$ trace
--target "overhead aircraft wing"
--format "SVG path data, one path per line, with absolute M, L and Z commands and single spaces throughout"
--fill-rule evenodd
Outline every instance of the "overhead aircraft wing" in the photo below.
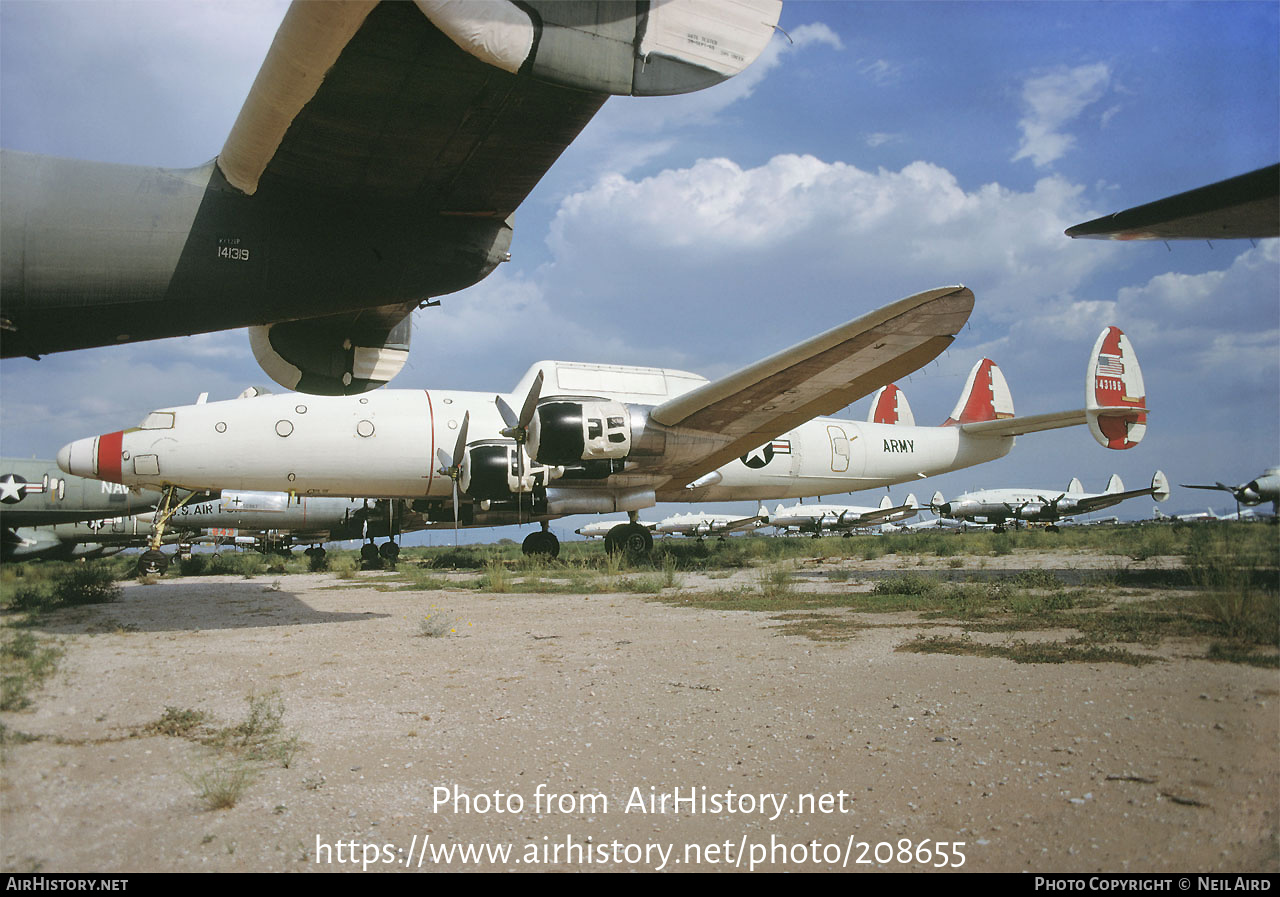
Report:
M 770 38 L 781 5 L 775 0 L 702 8 L 683 2 L 640 13 L 632 3 L 525 3 L 431 0 L 403 3 L 351 0 L 291 6 L 216 163 L 230 184 L 246 194 L 298 195 L 308 202 L 412 210 L 463 224 L 504 223 L 609 96 L 683 92 L 728 78 L 756 57 Z M 405 320 L 424 296 L 415 296 L 395 306 L 256 326 L 250 338 L 258 362 L 282 385 L 309 392 L 354 391 L 392 379 L 408 358 L 409 328 Z M 682 29 L 711 36 L 729 53 L 711 59 L 693 39 L 672 40 Z M 462 246 L 463 253 L 481 254 L 482 245 Z M 642 49 L 648 53 L 646 65 L 636 63 Z M 436 295 L 469 285 L 461 281 Z
M 424 300 L 464 289 L 490 274 L 507 256 L 513 212 L 610 95 L 680 94 L 721 82 L 749 66 L 772 39 L 781 0 L 635 2 L 523 0 L 335 0 L 294 3 L 288 10 L 239 114 L 215 162 L 187 170 L 118 166 L 5 153 L 3 186 L 3 313 L 0 317 L 0 354 L 27 355 L 250 326 L 255 355 L 287 388 L 322 394 L 350 394 L 375 388 L 396 374 L 407 358 L 407 315 Z
M 974 295 L 966 286 L 950 286 L 919 293 L 840 326 L 655 407 L 649 418 L 696 440 L 698 448 L 685 453 L 661 470 L 671 478 L 658 492 L 661 501 L 680 494 L 686 484 L 816 416 L 832 413 L 927 364 L 948 348 L 973 309 Z
M 1122 211 L 1068 228 L 1065 235 L 1076 238 L 1135 240 L 1267 238 L 1280 236 L 1280 164 L 1278 164 Z

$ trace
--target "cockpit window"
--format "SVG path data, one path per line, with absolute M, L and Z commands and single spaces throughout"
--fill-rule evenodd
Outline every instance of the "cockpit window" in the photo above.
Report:
M 147 430 L 173 429 L 175 414 L 171 412 L 156 411 L 151 413 L 139 424 L 139 429 Z

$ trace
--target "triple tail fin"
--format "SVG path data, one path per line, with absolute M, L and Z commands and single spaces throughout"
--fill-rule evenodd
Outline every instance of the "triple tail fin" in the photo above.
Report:
M 942 425 L 947 426 L 1012 418 L 1015 416 L 1013 402 L 1006 380 L 994 361 L 985 357 L 973 366 L 968 376 L 964 390 L 950 416 Z
M 895 383 L 891 383 L 877 390 L 873 398 L 867 420 L 871 423 L 891 424 L 906 426 L 914 426 L 915 422 L 913 414 L 905 395 Z

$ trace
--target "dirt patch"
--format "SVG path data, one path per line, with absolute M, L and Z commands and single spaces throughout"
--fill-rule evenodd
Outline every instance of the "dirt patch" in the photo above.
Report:
M 966 869 L 986 871 L 1276 871 L 1280 776 L 1280 672 L 1191 659 L 1176 645 L 1162 647 L 1164 662 L 1141 667 L 1110 663 L 1020 664 L 998 658 L 896 652 L 925 628 L 871 627 L 831 645 L 787 635 L 765 614 L 674 607 L 633 595 L 487 594 L 472 591 L 392 592 L 300 575 L 261 579 L 191 578 L 128 586 L 119 603 L 52 614 L 36 632 L 66 648 L 59 673 L 34 694 L 34 710 L 1 715 L 6 727 L 38 738 L 6 747 L 3 768 L 3 865 L 10 871 L 309 870 L 416 866 L 425 840 L 424 869 L 649 869 L 658 868 L 897 869 L 956 864 L 956 841 Z M 225 751 L 177 734 L 154 734 L 167 709 L 201 711 L 213 726 L 239 722 L 253 696 L 277 695 L 300 748 L 287 762 L 248 759 L 252 779 L 230 809 L 209 810 L 193 785 L 200 773 L 232 761 Z M 472 846 L 511 854 L 433 862 L 429 851 Z M 456 624 L 424 637 L 422 619 L 444 615 Z

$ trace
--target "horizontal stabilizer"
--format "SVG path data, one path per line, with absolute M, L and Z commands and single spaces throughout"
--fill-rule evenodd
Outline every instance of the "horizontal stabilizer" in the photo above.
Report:
M 982 438 L 999 438 L 1023 435 L 1028 433 L 1080 425 L 1087 422 L 1085 409 L 1071 411 L 1055 412 L 996 420 L 992 420 L 961 424 L 960 429 L 967 435 Z

